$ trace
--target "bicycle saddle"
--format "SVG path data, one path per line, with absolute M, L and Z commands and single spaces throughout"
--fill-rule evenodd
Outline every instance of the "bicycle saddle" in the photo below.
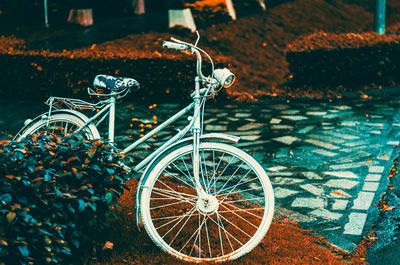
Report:
M 123 77 L 117 77 L 106 75 L 98 75 L 94 78 L 93 85 L 94 87 L 99 88 L 106 89 L 110 91 L 108 92 L 120 92 L 127 89 L 134 87 L 138 88 L 140 85 L 135 79 Z

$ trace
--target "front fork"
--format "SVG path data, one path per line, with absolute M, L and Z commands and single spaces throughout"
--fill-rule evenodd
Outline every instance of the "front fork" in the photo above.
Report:
M 196 188 L 197 194 L 199 199 L 205 200 L 208 194 L 204 190 L 200 182 L 200 156 L 199 149 L 200 145 L 201 125 L 201 103 L 200 90 L 201 78 L 197 76 L 195 79 L 195 85 L 194 108 L 194 119 L 195 119 L 193 127 L 193 153 L 192 158 L 194 183 Z

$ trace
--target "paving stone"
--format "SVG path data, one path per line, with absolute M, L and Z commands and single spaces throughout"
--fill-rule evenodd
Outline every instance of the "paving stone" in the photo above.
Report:
M 249 131 L 254 129 L 258 129 L 259 128 L 264 127 L 264 124 L 260 123 L 251 123 L 247 124 L 237 128 L 237 130 L 242 131 Z
M 283 172 L 280 171 L 276 172 L 268 172 L 268 175 L 271 176 L 276 176 L 283 177 L 283 176 L 288 177 L 292 176 L 295 174 L 292 172 Z M 277 179 L 280 183 L 281 179 L 278 179 L 277 177 L 274 179 Z
M 313 150 L 312 151 L 312 152 L 325 156 L 331 157 L 339 155 L 336 153 L 330 152 L 323 149 L 315 149 Z
M 345 210 L 347 206 L 349 201 L 347 200 L 340 199 L 336 199 L 332 205 L 332 210 Z
M 381 148 L 381 145 L 379 144 L 370 144 L 368 145 L 360 146 L 348 148 L 340 149 L 341 152 L 345 152 L 347 153 L 356 151 L 365 149 L 369 149 L 369 150 L 377 148 Z
M 369 118 L 376 119 L 383 119 L 384 117 L 385 116 L 377 115 L 369 115 Z
M 349 112 L 334 113 L 326 115 L 323 116 L 324 119 L 333 119 L 349 115 L 353 114 L 353 112 L 351 112 L 347 111 Z
M 369 169 L 369 173 L 383 173 L 384 169 L 384 166 L 370 166 Z
M 322 184 L 328 187 L 336 188 L 351 189 L 355 187 L 359 183 L 358 181 L 354 181 L 345 179 L 332 179 L 330 180 L 324 184 Z
M 364 125 L 372 127 L 381 127 L 381 128 L 385 127 L 386 124 L 380 123 L 371 123 L 365 122 L 367 123 L 363 123 Z
M 357 168 L 364 166 L 366 166 L 376 164 L 379 162 L 375 161 L 370 162 L 366 161 L 364 162 L 346 163 L 345 164 L 331 165 L 330 168 L 334 170 L 350 169 Z
M 240 118 L 246 118 L 251 116 L 253 114 L 249 113 L 235 113 L 235 117 Z
M 293 126 L 289 125 L 272 125 L 270 128 L 273 130 L 290 130 L 294 128 Z
M 359 177 L 354 173 L 350 171 L 327 171 L 322 173 L 324 173 L 324 174 L 337 177 L 344 178 L 358 179 Z
M 276 185 L 294 185 L 300 183 L 305 181 L 302 179 L 282 177 L 275 177 L 272 181 L 273 184 Z M 269 175 L 271 175 L 270 173 Z
M 365 145 L 370 143 L 370 141 L 363 140 L 361 141 L 354 142 L 350 142 L 343 144 L 346 146 L 353 147 L 358 146 Z
M 360 138 L 359 136 L 348 134 L 341 133 L 330 131 L 324 133 L 329 134 L 338 138 L 349 140 L 355 140 Z
M 292 195 L 299 193 L 299 191 L 291 190 L 279 187 L 278 187 L 274 189 L 274 197 L 279 199 L 286 198 Z
M 282 120 L 281 119 L 273 118 L 270 120 L 270 124 L 279 124 Z
M 325 204 L 324 200 L 320 198 L 296 198 L 293 202 L 291 206 L 293 207 L 306 208 L 323 208 Z
M 368 174 L 365 179 L 365 181 L 380 181 L 382 175 L 380 174 Z
M 370 191 L 374 192 L 377 191 L 377 190 L 379 186 L 379 182 L 364 182 L 364 184 L 362 190 L 365 191 Z
M 310 180 L 322 180 L 323 178 L 321 176 L 314 172 L 310 171 L 306 172 L 302 172 L 303 175 Z
M 322 122 L 321 124 L 324 126 L 331 126 L 334 124 L 330 122 Z
M 290 145 L 294 142 L 299 140 L 301 139 L 291 136 L 281 136 L 283 137 L 273 138 L 273 140 L 289 145 Z
M 272 171 L 274 172 L 281 171 L 287 169 L 287 167 L 283 166 L 277 166 L 273 167 L 267 168 L 268 171 Z
M 255 141 L 261 138 L 261 136 L 259 135 L 244 135 L 240 137 L 242 140 L 251 141 Z
M 227 131 L 227 126 L 225 125 L 215 125 L 207 124 L 205 130 L 208 131 Z
M 306 184 L 304 185 L 300 185 L 301 188 L 317 196 L 319 196 L 323 194 L 324 192 L 325 191 L 321 188 L 319 188 L 311 184 Z
M 311 215 L 323 218 L 329 220 L 337 220 L 341 218 L 343 214 L 331 212 L 325 209 L 317 209 L 315 210 L 310 212 Z
M 314 139 L 321 140 L 327 142 L 329 142 L 337 144 L 341 144 L 345 142 L 344 140 L 336 138 L 334 138 L 326 136 L 319 135 L 313 134 L 309 134 L 308 137 L 310 137 Z
M 204 121 L 204 124 L 207 124 L 212 123 L 218 120 L 217 118 L 210 118 L 212 119 L 208 119 Z
M 336 150 L 340 149 L 339 147 L 332 144 L 316 140 L 312 139 L 308 139 L 306 140 L 305 141 L 305 142 L 321 147 L 332 150 Z
M 286 119 L 293 121 L 297 121 L 309 119 L 309 118 L 304 116 L 298 115 L 283 115 L 285 116 L 280 116 L 281 118 Z
M 284 110 L 280 112 L 282 113 L 280 114 L 291 115 L 297 114 L 301 111 L 297 110 Z
M 228 113 L 224 112 L 225 113 L 220 113 L 216 114 L 216 117 L 224 117 L 228 116 Z
M 310 111 L 306 112 L 306 115 L 315 116 L 322 116 L 327 114 L 327 112 L 323 111 Z
M 312 125 L 308 125 L 310 126 L 307 126 L 299 130 L 297 133 L 302 134 L 306 134 L 315 128 L 316 127 Z
M 341 124 L 343 126 L 352 126 L 352 127 L 356 125 L 357 124 L 359 124 L 355 121 L 342 121 Z
M 393 153 L 394 149 L 391 147 L 388 149 L 381 149 L 377 157 L 378 161 L 379 160 L 389 161 Z
M 365 192 L 361 191 L 360 193 L 359 191 L 358 197 L 354 200 L 354 204 L 352 207 L 352 209 L 361 210 L 368 210 L 372 202 L 375 195 L 375 193 L 371 192 Z
M 344 230 L 344 234 L 357 235 L 361 235 L 367 218 L 367 214 L 366 213 L 362 213 L 352 212 L 349 216 L 349 220 L 347 224 L 345 225 Z

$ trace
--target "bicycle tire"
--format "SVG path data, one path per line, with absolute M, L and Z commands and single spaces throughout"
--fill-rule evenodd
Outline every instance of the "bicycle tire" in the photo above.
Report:
M 200 169 L 201 173 L 200 182 L 207 193 L 212 194 L 215 199 L 210 198 L 210 208 L 205 208 L 198 199 L 191 178 L 191 160 L 193 149 L 193 145 L 188 145 L 174 149 L 157 159 L 152 166 L 142 187 L 140 210 L 144 227 L 155 244 L 168 253 L 186 261 L 199 262 L 209 261 L 217 262 L 237 259 L 249 252 L 258 245 L 267 232 L 272 221 L 274 208 L 274 199 L 272 186 L 266 173 L 259 163 L 247 153 L 235 147 L 222 143 L 206 142 L 200 144 Z M 244 190 L 236 192 L 236 188 Z
M 59 114 L 55 114 L 49 117 L 49 119 L 42 119 L 32 123 L 28 126 L 21 132 L 19 134 L 14 140 L 19 141 L 28 136 L 34 134 L 39 134 L 43 132 L 51 131 L 51 132 L 56 134 L 61 135 L 68 133 L 72 133 L 85 124 L 83 120 L 73 115 L 65 113 L 61 113 Z M 94 140 L 96 134 L 88 127 L 82 130 L 82 134 L 89 140 Z

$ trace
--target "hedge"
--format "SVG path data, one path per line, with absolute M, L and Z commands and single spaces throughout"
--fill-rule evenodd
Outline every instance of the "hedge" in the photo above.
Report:
M 307 36 L 301 37 L 289 44 L 286 57 L 289 64 L 289 70 L 291 74 L 291 84 L 296 86 L 309 85 L 316 87 L 333 86 L 343 85 L 344 86 L 361 86 L 373 83 L 377 85 L 393 85 L 400 82 L 400 36 L 396 34 L 378 35 L 370 32 L 357 34 L 353 33 L 334 34 L 322 32 L 318 32 Z
M 189 98 L 190 91 L 194 88 L 195 65 L 193 60 L 180 61 L 161 58 L 141 58 L 137 59 L 121 58 L 97 58 L 83 57 L 77 58 L 69 56 L 50 56 L 23 54 L 0 54 L 0 68 L 3 72 L 0 76 L 0 98 L 13 98 L 36 100 L 44 100 L 49 96 L 55 96 L 87 98 L 86 87 L 91 87 L 94 77 L 98 74 L 106 74 L 136 78 L 141 85 L 141 89 L 133 93 L 128 94 L 127 99 L 150 101 L 154 102 L 161 101 L 177 101 Z
M 75 258 L 80 256 L 74 254 L 81 250 L 101 244 L 105 241 L 104 234 L 110 225 L 110 221 L 115 215 L 112 209 L 117 206 L 117 201 L 124 190 L 124 181 L 133 176 L 115 163 L 120 158 L 113 154 L 108 146 L 99 141 L 91 142 L 84 140 L 82 136 L 77 135 L 62 137 L 50 135 L 34 136 L 20 143 L 5 141 L 0 142 L 0 264 L 51 264 L 71 262 L 71 255 Z

